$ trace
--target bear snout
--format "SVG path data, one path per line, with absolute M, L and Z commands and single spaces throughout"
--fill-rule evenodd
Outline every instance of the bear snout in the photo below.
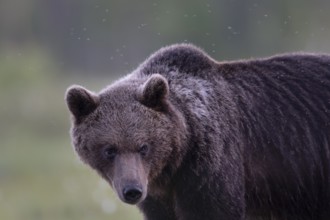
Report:
M 124 202 L 131 204 L 135 204 L 140 201 L 141 198 L 143 193 L 142 187 L 132 185 L 128 185 L 124 187 L 122 191 L 123 197 L 125 201 Z
M 148 180 L 147 175 L 139 154 L 122 154 L 117 156 L 114 162 L 113 167 L 114 165 L 114 170 L 112 178 L 108 178 L 113 180 L 112 185 L 115 189 L 120 199 L 124 202 L 130 204 L 136 204 L 142 201 L 146 198 L 147 194 L 147 190 Z

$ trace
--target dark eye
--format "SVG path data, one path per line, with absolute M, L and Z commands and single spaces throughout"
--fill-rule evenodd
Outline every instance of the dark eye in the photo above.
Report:
M 117 149 L 116 149 L 112 147 L 108 148 L 106 148 L 103 150 L 103 154 L 106 159 L 110 159 L 110 160 L 114 159 L 117 154 Z
M 146 156 L 149 150 L 149 148 L 147 144 L 144 144 L 140 147 L 139 152 L 142 156 Z

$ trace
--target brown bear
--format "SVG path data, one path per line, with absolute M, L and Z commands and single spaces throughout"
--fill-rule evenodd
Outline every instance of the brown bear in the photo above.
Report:
M 67 105 L 73 117 L 71 135 L 75 149 L 82 160 L 98 172 L 114 189 L 122 201 L 131 204 L 136 204 L 142 211 L 146 220 L 197 220 L 282 219 L 299 220 L 306 219 L 330 220 L 330 56 L 300 53 L 279 55 L 264 59 L 255 59 L 230 62 L 217 62 L 200 49 L 188 44 L 179 44 L 160 49 L 144 62 L 134 71 L 98 93 L 93 93 L 79 86 L 71 86 L 66 93 Z

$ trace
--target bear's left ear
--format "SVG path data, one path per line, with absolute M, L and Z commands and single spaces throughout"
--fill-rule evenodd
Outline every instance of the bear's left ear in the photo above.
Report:
M 99 104 L 99 97 L 93 93 L 82 87 L 80 86 L 74 85 L 67 89 L 65 98 L 69 109 L 78 124 L 83 118 L 84 118 L 94 111 L 97 107 Z
M 166 106 L 166 100 L 169 93 L 169 88 L 167 80 L 162 76 L 159 74 L 154 74 L 143 84 L 142 88 L 142 92 L 140 98 L 141 103 L 148 107 L 152 108 L 156 110 L 163 110 Z

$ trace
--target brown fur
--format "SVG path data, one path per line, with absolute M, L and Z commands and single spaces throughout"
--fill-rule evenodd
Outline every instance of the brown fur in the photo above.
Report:
M 164 48 L 155 53 L 130 74 L 96 94 L 78 86 L 74 86 L 68 89 L 66 96 L 69 109 L 73 116 L 72 137 L 74 146 L 80 158 L 98 172 L 115 190 L 124 202 L 138 205 L 148 220 L 187 220 L 222 219 L 227 220 L 248 219 L 330 219 L 330 72 L 330 57 L 326 55 L 300 54 L 281 55 L 265 59 L 218 63 L 194 46 L 183 44 Z

